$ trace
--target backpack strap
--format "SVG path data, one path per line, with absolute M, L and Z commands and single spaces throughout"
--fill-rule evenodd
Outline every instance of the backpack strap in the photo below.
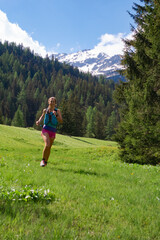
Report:
M 46 110 L 46 114 L 50 114 L 49 111 L 48 107 Z M 57 112 L 59 110 L 57 108 L 53 108 L 55 109 L 53 110 Z
M 56 108 L 53 110 L 56 111 L 56 118 L 58 116 L 57 111 L 59 110 Z

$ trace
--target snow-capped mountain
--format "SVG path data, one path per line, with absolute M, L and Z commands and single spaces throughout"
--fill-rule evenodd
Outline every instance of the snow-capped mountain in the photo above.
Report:
M 106 54 L 107 53 L 99 52 L 95 51 L 95 49 L 90 49 L 92 50 L 85 50 L 74 53 L 68 54 L 56 54 L 55 57 L 56 58 L 61 62 L 65 62 L 73 66 L 78 67 L 79 70 L 83 72 L 89 72 L 94 75 L 98 76 L 100 75 L 104 75 L 108 78 L 119 76 L 119 73 L 116 71 L 122 69 L 123 67 L 121 64 L 121 55 L 115 55 L 111 57 Z

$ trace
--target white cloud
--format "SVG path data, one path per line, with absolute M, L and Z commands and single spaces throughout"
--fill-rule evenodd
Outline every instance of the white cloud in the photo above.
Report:
M 28 47 L 36 53 L 37 53 L 43 57 L 45 57 L 47 53 L 45 46 L 41 45 L 38 41 L 33 40 L 31 36 L 25 31 L 21 29 L 18 25 L 19 24 L 9 22 L 9 21 L 6 14 L 0 10 L 0 39 L 2 42 L 6 41 L 10 42 L 14 42 L 17 44 L 23 44 L 24 47 Z
M 49 55 L 54 54 L 56 53 L 55 49 L 57 49 L 61 47 L 61 43 L 57 43 L 56 48 L 51 49 L 49 52 L 46 50 L 45 46 L 44 46 L 37 41 L 32 39 L 32 37 L 25 31 L 20 28 L 18 24 L 14 23 L 11 23 L 8 19 L 6 14 L 0 10 L 0 41 L 4 42 L 5 41 L 14 42 L 17 44 L 23 44 L 24 47 L 28 47 L 36 53 L 37 53 L 43 57 L 45 57 L 47 53 Z M 94 51 L 99 52 L 103 52 L 110 56 L 112 56 L 116 54 L 123 54 L 124 44 L 122 40 L 122 38 L 130 38 L 132 37 L 132 33 L 125 35 L 124 33 L 120 33 L 116 35 L 114 35 L 106 33 L 99 38 L 100 42 L 94 47 Z M 76 43 L 77 47 L 76 46 L 78 52 L 81 48 L 79 42 Z M 70 50 L 72 53 L 75 49 L 76 48 L 71 48 Z
M 124 41 L 123 43 L 122 38 L 132 38 L 132 33 L 126 35 L 123 33 L 119 33 L 116 35 L 114 35 L 106 33 L 100 37 L 100 41 L 94 48 L 95 51 L 99 52 L 103 52 L 110 56 L 110 57 L 115 55 L 118 54 L 123 54 L 124 46 Z

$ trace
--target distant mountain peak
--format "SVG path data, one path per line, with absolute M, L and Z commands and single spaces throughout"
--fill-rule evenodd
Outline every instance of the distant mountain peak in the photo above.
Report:
M 80 71 L 85 72 L 89 72 L 94 75 L 98 76 L 101 75 L 105 75 L 107 79 L 108 78 L 110 78 L 120 75 L 117 71 L 123 68 L 121 64 L 121 60 L 122 56 L 117 54 L 118 55 L 110 56 L 106 54 L 108 53 L 98 51 L 95 49 L 86 49 L 88 50 L 83 50 L 76 52 L 68 54 L 56 54 L 55 57 L 61 62 L 65 62 L 73 66 L 77 67 Z

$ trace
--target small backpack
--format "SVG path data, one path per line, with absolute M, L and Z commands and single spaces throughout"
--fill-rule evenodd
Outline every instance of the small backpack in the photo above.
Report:
M 44 124 L 45 125 L 50 125 L 56 127 L 58 123 L 56 116 L 52 113 L 54 112 L 49 112 L 48 107 L 45 115 Z M 57 108 L 56 108 L 53 110 L 57 112 Z

